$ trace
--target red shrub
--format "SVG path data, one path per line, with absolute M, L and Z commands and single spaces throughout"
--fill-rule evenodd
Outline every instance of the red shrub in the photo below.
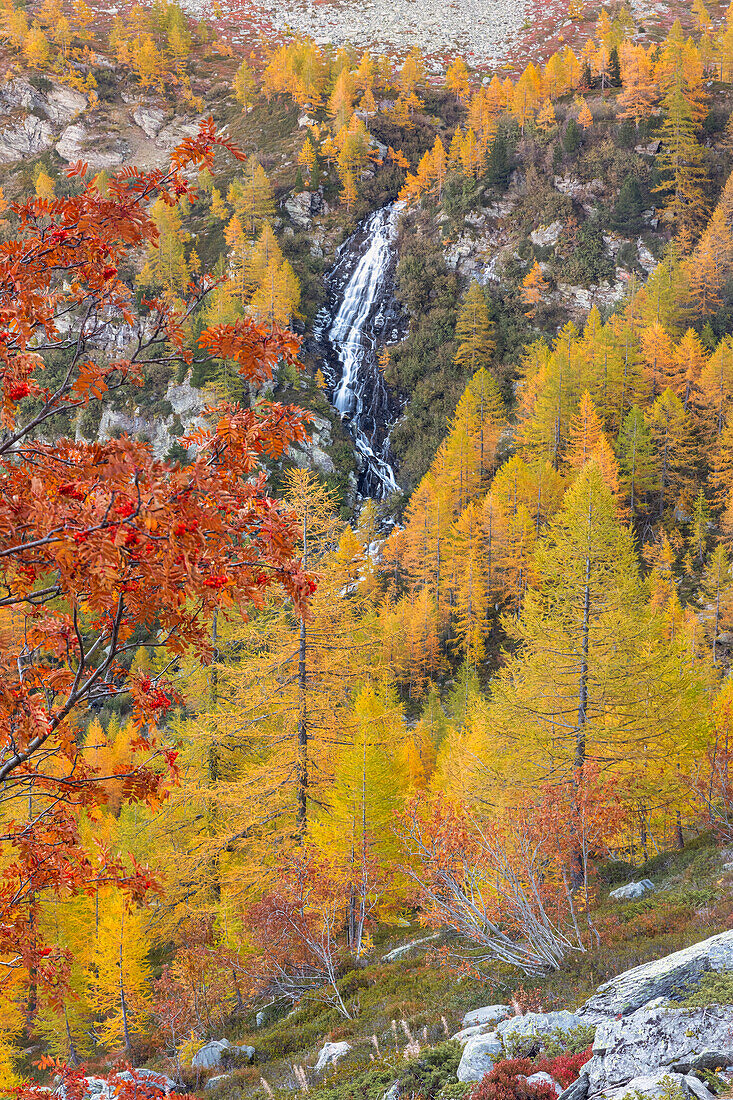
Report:
M 527 1085 L 526 1078 L 537 1072 L 538 1068 L 529 1058 L 498 1061 L 473 1089 L 469 1096 L 469 1100 L 556 1100 L 556 1091 L 547 1083 Z
M 585 1050 L 576 1054 L 562 1054 L 553 1058 L 541 1057 L 534 1062 L 532 1072 L 547 1072 L 565 1089 L 579 1077 L 582 1066 L 589 1061 L 592 1055 L 592 1045 Z

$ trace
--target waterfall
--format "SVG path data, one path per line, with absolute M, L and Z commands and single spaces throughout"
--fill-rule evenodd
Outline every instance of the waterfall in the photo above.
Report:
M 324 354 L 326 375 L 331 387 L 331 400 L 353 438 L 360 463 L 360 490 L 366 494 L 384 497 L 398 489 L 389 448 L 389 429 L 394 419 L 395 410 L 377 363 L 378 348 L 385 343 L 398 341 L 404 334 L 404 323 L 394 297 L 393 280 L 396 257 L 397 222 L 402 204 L 393 203 L 371 214 L 339 249 L 336 262 L 326 279 L 330 304 L 318 317 L 315 334 Z

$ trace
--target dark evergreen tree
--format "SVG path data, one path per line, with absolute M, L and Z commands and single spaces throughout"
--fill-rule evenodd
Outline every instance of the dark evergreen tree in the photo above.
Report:
M 611 86 L 616 87 L 620 87 L 622 83 L 618 47 L 614 45 L 609 54 L 609 78 Z
M 508 183 L 512 168 L 512 151 L 505 127 L 499 127 L 490 148 L 485 176 L 487 183 L 493 186 L 504 188 Z
M 618 197 L 611 214 L 611 221 L 613 228 L 623 232 L 636 233 L 642 228 L 642 220 L 641 216 L 645 208 L 644 198 L 637 179 L 633 176 L 628 176 L 621 187 Z

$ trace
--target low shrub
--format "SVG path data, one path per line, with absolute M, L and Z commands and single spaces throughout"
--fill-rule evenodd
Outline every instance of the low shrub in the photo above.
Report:
M 419 1057 L 400 1063 L 396 1069 L 389 1059 L 360 1073 L 352 1065 L 339 1067 L 328 1082 L 311 1087 L 312 1100 L 379 1100 L 395 1079 L 399 1078 L 401 1094 L 410 1097 L 418 1097 L 422 1100 L 462 1100 L 467 1088 L 455 1079 L 462 1052 L 461 1046 L 456 1042 L 448 1041 L 426 1050 Z
M 457 1081 L 452 1083 L 445 1085 L 437 1095 L 437 1100 L 466 1100 L 471 1089 L 471 1085 L 467 1083 Z
M 526 1078 L 538 1071 L 531 1061 L 526 1059 L 510 1059 L 497 1062 L 478 1084 L 473 1089 L 470 1095 L 470 1100 L 556 1100 L 556 1093 L 553 1087 L 546 1083 L 528 1084 Z
M 712 1005 L 733 1005 L 733 972 L 723 972 L 709 972 L 704 974 L 697 989 L 686 996 L 681 1002 L 685 1007 L 706 1007 Z
M 513 1058 L 534 1058 L 541 1056 L 546 1060 L 565 1056 L 575 1057 L 585 1052 L 592 1044 L 595 1034 L 595 1027 L 581 1025 L 567 1032 L 557 1029 L 548 1035 L 522 1036 L 506 1042 L 507 1049 Z
M 454 1041 L 447 1041 L 427 1050 L 418 1058 L 408 1062 L 403 1072 L 400 1073 L 401 1091 L 408 1096 L 419 1096 L 425 1100 L 434 1100 L 445 1086 L 454 1084 L 462 1053 L 462 1046 Z
M 528 1083 L 526 1079 L 537 1073 L 547 1073 L 565 1089 L 578 1078 L 582 1067 L 592 1056 L 592 1046 L 580 1051 L 563 1053 L 550 1057 L 544 1056 L 534 1060 L 527 1058 L 514 1058 L 497 1062 L 470 1094 L 470 1100 L 555 1100 L 555 1089 L 547 1083 Z
M 589 1061 L 592 1055 L 592 1044 L 583 1050 L 573 1053 L 567 1052 L 551 1057 L 543 1057 L 535 1061 L 533 1072 L 546 1072 L 565 1089 L 580 1076 L 581 1067 Z M 576 1031 L 593 1029 L 580 1029 L 580 1028 Z

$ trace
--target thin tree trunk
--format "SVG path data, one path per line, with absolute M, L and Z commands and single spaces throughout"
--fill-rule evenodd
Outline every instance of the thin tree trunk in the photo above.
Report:
M 301 616 L 300 625 L 298 673 L 298 708 L 296 781 L 297 787 L 297 805 L 296 818 L 297 834 L 301 841 L 305 833 L 307 820 L 308 772 L 308 723 L 307 700 L 307 639 L 305 621 Z M 308 547 L 308 512 L 307 507 L 303 519 L 303 568 L 307 569 Z
M 125 1047 L 128 1056 L 132 1062 L 132 1046 L 130 1036 L 124 985 L 123 966 L 124 913 L 124 909 L 121 917 L 120 932 L 119 965 L 120 975 L 119 974 L 120 999 Z

